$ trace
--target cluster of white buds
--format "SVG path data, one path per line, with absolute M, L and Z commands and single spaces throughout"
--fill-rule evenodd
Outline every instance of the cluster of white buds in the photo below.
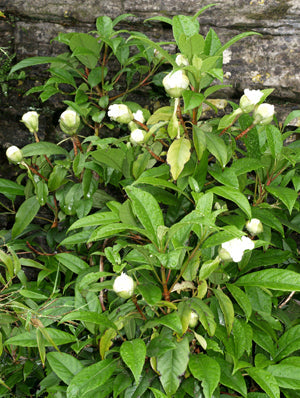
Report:
M 23 155 L 21 150 L 16 146 L 10 146 L 6 151 L 6 153 L 7 159 L 13 163 L 18 163 L 22 162 L 23 158 Z
M 59 120 L 61 130 L 65 133 L 72 136 L 72 135 L 76 134 L 80 124 L 80 117 L 77 112 L 71 109 L 68 109 L 62 113 Z
M 116 278 L 113 284 L 113 289 L 117 295 L 121 297 L 122 298 L 127 299 L 133 296 L 135 287 L 134 279 L 122 272 L 121 275 Z
M 245 250 L 253 250 L 254 248 L 254 242 L 249 238 L 244 236 L 241 238 L 235 238 L 229 241 L 222 243 L 221 248 L 219 251 L 219 257 L 223 260 L 231 260 L 235 262 L 240 262 L 243 256 Z
M 32 134 L 38 132 L 39 125 L 38 120 L 39 116 L 37 112 L 35 111 L 30 111 L 24 114 L 23 115 L 21 120 Z
M 127 124 L 131 122 L 134 118 L 133 114 L 127 105 L 123 104 L 114 104 L 109 106 L 108 111 L 108 115 L 110 119 L 119 123 L 123 123 Z
M 178 98 L 182 96 L 183 91 L 187 89 L 189 85 L 189 80 L 184 71 L 183 70 L 179 70 L 177 71 L 173 71 L 168 74 L 163 80 L 163 84 L 166 91 L 172 98 Z

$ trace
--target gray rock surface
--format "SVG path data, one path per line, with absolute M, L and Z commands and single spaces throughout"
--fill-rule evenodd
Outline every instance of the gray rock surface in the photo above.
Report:
M 227 93 L 234 99 L 239 98 L 245 88 L 275 88 L 272 98 L 277 106 L 278 118 L 284 117 L 291 110 L 300 108 L 300 70 L 299 66 L 300 56 L 300 0 L 215 0 L 216 5 L 210 8 L 200 15 L 201 33 L 205 35 L 212 26 L 223 43 L 238 34 L 249 30 L 258 32 L 262 35 L 249 37 L 234 44 L 227 53 L 227 62 L 224 67 L 225 75 L 225 83 L 234 86 Z M 96 17 L 102 15 L 107 15 L 113 18 L 124 13 L 130 13 L 135 15 L 122 23 L 120 27 L 143 30 L 153 39 L 159 41 L 171 39 L 170 26 L 156 21 L 142 23 L 147 18 L 157 15 L 172 16 L 178 14 L 192 15 L 204 6 L 211 4 L 213 0 L 69 0 L 0 0 L 0 10 L 5 13 L 6 19 L 0 18 L 0 45 L 9 48 L 11 53 L 15 53 L 18 61 L 29 56 L 55 55 L 62 51 L 62 45 L 51 40 L 60 32 L 80 31 L 87 32 L 93 29 Z M 12 117 L 18 123 L 23 111 L 28 110 L 28 100 L 24 102 L 20 97 L 20 111 Z M 0 142 L 6 141 L 1 132 L 1 115 L 0 118 Z M 39 70 L 35 68 L 36 80 L 40 79 Z M 13 106 L 6 101 L 7 107 Z M 18 107 L 14 102 L 13 107 Z

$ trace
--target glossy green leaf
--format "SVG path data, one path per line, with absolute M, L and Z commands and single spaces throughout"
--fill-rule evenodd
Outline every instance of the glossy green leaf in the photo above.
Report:
M 183 169 L 185 164 L 187 163 L 190 158 L 190 150 L 191 146 L 190 141 L 182 137 L 173 141 L 169 148 L 167 155 L 167 161 L 170 166 L 173 179 L 176 181 Z
M 263 369 L 257 368 L 247 368 L 246 370 L 249 376 L 267 393 L 270 398 L 280 398 L 280 390 L 275 378 L 271 373 Z
M 5 345 L 14 345 L 24 347 L 38 347 L 36 335 L 36 330 L 32 330 L 31 332 L 24 332 L 17 335 L 6 340 Z M 57 329 L 51 328 L 44 328 L 49 336 L 54 341 L 57 346 L 70 343 L 76 341 L 76 337 L 70 334 Z M 50 342 L 45 340 L 45 346 L 53 346 Z
M 266 186 L 266 190 L 273 196 L 281 201 L 288 209 L 290 213 L 290 215 L 292 211 L 298 196 L 297 192 L 293 189 L 284 187 Z
M 101 225 L 111 224 L 120 221 L 119 217 L 116 213 L 112 212 L 98 212 L 91 215 L 89 215 L 78 220 L 70 226 L 69 230 L 73 230 L 78 228 L 94 226 Z
M 258 286 L 264 288 L 277 290 L 288 291 L 300 291 L 300 274 L 293 271 L 282 269 L 267 269 L 250 273 L 239 278 L 235 283 L 235 285 L 240 286 Z
M 12 236 L 13 238 L 22 233 L 24 230 L 31 222 L 34 218 L 38 212 L 40 208 L 40 205 L 35 196 L 33 196 L 23 202 L 16 213 L 15 222 L 12 229 Z
M 196 34 L 198 34 L 199 30 L 199 23 L 197 19 L 193 19 L 189 16 L 181 15 L 177 15 L 173 17 L 172 22 L 173 34 L 177 44 L 178 43 L 181 36 L 182 35 L 188 38 Z
M 134 187 L 128 187 L 126 190 L 128 195 L 132 202 L 133 210 L 136 215 L 147 232 L 153 242 L 158 245 L 157 231 L 160 226 L 164 225 L 164 222 L 162 212 L 156 200 L 152 195 L 145 191 L 138 189 Z
M 57 57 L 30 57 L 25 59 L 14 65 L 10 71 L 10 74 L 12 74 L 18 70 L 25 68 L 25 67 L 38 65 L 51 63 L 55 62 L 56 63 L 60 63 L 64 65 L 67 63 L 65 58 L 64 57 L 60 58 L 59 56 Z
M 168 351 L 176 348 L 176 345 L 168 335 L 169 338 L 162 338 L 159 334 L 159 336 L 151 340 L 147 347 L 147 355 L 150 357 L 156 357 L 163 354 Z
M 197 93 L 193 91 L 189 90 L 185 90 L 183 93 L 184 107 L 184 112 L 186 112 L 189 110 L 196 108 L 200 106 L 204 100 L 204 95 L 201 93 Z
M 202 280 L 208 278 L 212 272 L 214 272 L 218 267 L 220 262 L 221 261 L 217 258 L 214 259 L 205 261 L 201 266 L 199 273 L 199 279 Z
M 87 269 L 89 267 L 88 264 L 79 257 L 69 253 L 59 253 L 55 255 L 56 259 L 67 268 L 74 272 L 78 274 L 79 273 L 83 270 Z
M 251 208 L 249 203 L 245 196 L 242 193 L 235 189 L 230 187 L 217 186 L 209 190 L 209 192 L 215 193 L 217 195 L 225 198 L 232 201 L 237 204 L 238 207 L 247 215 L 248 219 L 251 219 Z
M 244 397 L 247 397 L 247 388 L 245 380 L 240 371 L 238 371 L 234 374 L 232 374 L 232 364 L 222 359 L 223 358 L 216 357 L 215 359 L 219 364 L 221 370 L 220 383 L 239 393 Z
M 181 376 L 186 370 L 188 364 L 189 356 L 189 345 L 188 338 L 184 337 L 180 342 L 175 341 L 176 348 L 168 351 L 162 355 L 157 357 L 157 371 L 161 374 L 160 379 L 167 396 L 171 396 L 175 394 L 180 384 L 179 376 Z
M 272 374 L 275 378 L 277 382 L 280 387 L 295 390 L 300 390 L 300 356 L 296 357 L 291 357 L 287 358 L 279 363 L 279 364 L 268 366 L 266 370 Z
M 49 142 L 40 141 L 35 143 L 29 144 L 22 148 L 22 152 L 24 157 L 44 155 L 48 156 L 55 155 L 63 155 L 68 156 L 68 152 L 63 148 L 61 147 L 56 144 Z
M 279 129 L 273 125 L 270 124 L 265 127 L 266 129 L 266 134 L 269 148 L 272 155 L 274 159 L 280 154 L 283 147 L 283 141 L 281 133 Z
M 103 385 L 111 376 L 115 370 L 116 365 L 114 360 L 110 359 L 106 359 L 84 368 L 78 373 L 74 376 L 69 385 L 67 389 L 67 398 L 90 398 L 97 395 L 97 391 L 99 387 Z
M 208 356 L 203 354 L 199 355 L 191 355 L 189 362 L 189 368 L 192 374 L 196 379 L 200 380 L 202 385 L 203 391 L 205 398 L 211 398 L 220 381 L 220 377 L 221 371 L 218 362 Z
M 225 167 L 228 161 L 228 152 L 227 147 L 225 143 L 222 138 L 217 135 L 213 133 L 205 132 L 206 138 L 206 142 L 208 151 L 217 159 L 221 167 Z
M 236 286 L 232 284 L 226 284 L 226 286 L 229 291 L 233 297 L 237 302 L 244 312 L 248 321 L 249 317 L 250 318 L 252 311 L 252 307 L 249 299 L 245 292 Z
M 280 338 L 278 341 L 277 346 L 278 348 L 274 358 L 277 362 L 278 361 L 283 358 L 298 350 L 300 350 L 300 325 L 296 325 L 287 330 Z
M 204 303 L 201 299 L 195 297 L 191 299 L 190 300 L 190 304 L 192 309 L 198 314 L 199 318 L 199 320 L 203 326 L 210 336 L 213 336 L 215 332 L 216 328 L 216 323 L 214 319 L 214 316 L 211 310 L 208 305 Z
M 113 398 L 115 398 L 119 397 L 121 393 L 129 387 L 132 383 L 132 381 L 127 372 L 125 373 L 126 372 L 122 373 L 119 373 L 115 378 L 113 382 Z
M 103 325 L 115 329 L 116 327 L 113 322 L 108 319 L 105 313 L 101 314 L 100 314 L 96 312 L 80 310 L 78 311 L 73 311 L 67 314 L 61 318 L 60 323 L 62 323 L 73 320 L 79 320 L 77 321 L 87 322 L 99 325 Z
M 145 362 L 146 354 L 146 345 L 142 339 L 134 339 L 136 340 L 127 341 L 123 342 L 120 349 L 120 353 L 121 357 L 126 364 L 130 369 L 134 375 L 135 381 L 138 384 L 141 373 Z
M 157 388 L 150 387 L 149 389 L 151 390 L 155 398 L 168 398 L 167 395 L 166 395 L 162 392 L 161 391 L 156 389 Z
M 234 320 L 234 310 L 233 305 L 230 299 L 222 290 L 218 289 L 213 289 L 214 293 L 217 298 L 219 305 L 224 316 L 225 324 L 228 336 L 230 335 L 232 328 Z
M 193 129 L 193 141 L 195 149 L 197 154 L 198 160 L 200 160 L 206 148 L 206 136 L 202 129 L 196 126 L 194 126 Z
M 182 334 L 182 326 L 180 318 L 177 312 L 173 312 L 169 314 L 162 316 L 158 318 L 155 318 L 146 322 L 141 329 L 145 330 L 148 328 L 152 328 L 157 326 L 158 325 L 163 325 L 173 330 L 180 335 Z
M 92 152 L 92 156 L 100 163 L 117 170 L 121 172 L 122 172 L 122 169 L 125 156 L 125 152 L 122 150 L 118 148 L 109 148 L 107 149 L 99 149 Z
M 0 179 L 0 190 L 1 194 L 6 195 L 19 195 L 23 196 L 24 194 L 24 187 L 12 181 L 1 178 Z
M 143 283 L 138 285 L 138 289 L 139 291 L 142 295 L 145 300 L 149 305 L 153 305 L 160 301 L 162 296 L 162 292 L 160 288 L 158 286 L 148 283 L 150 284 L 145 284 Z
M 52 369 L 55 373 L 65 384 L 69 385 L 72 379 L 77 373 L 83 369 L 83 366 L 78 359 L 69 354 L 62 352 L 48 352 L 47 355 L 47 359 Z

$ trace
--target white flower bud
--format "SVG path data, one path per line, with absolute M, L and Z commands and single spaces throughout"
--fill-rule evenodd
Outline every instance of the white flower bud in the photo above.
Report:
M 244 91 L 244 95 L 241 97 L 240 102 L 240 107 L 244 113 L 248 113 L 253 111 L 255 107 L 255 105 L 257 105 L 261 99 L 263 95 L 263 93 L 259 90 L 253 90 L 245 89 Z
M 235 238 L 229 241 L 222 243 L 221 248 L 219 251 L 219 257 L 223 260 L 231 260 L 235 262 L 239 262 L 242 258 L 245 250 L 253 250 L 254 248 L 254 242 L 249 238 L 244 236 L 241 238 Z
M 145 121 L 145 119 L 142 111 L 141 110 L 137 110 L 134 114 L 133 112 L 133 118 L 137 121 L 141 123 L 144 123 Z
M 189 65 L 189 61 L 188 61 L 187 57 L 181 54 L 178 54 L 176 57 L 175 61 L 178 66 L 187 66 Z
M 116 278 L 113 285 L 113 289 L 117 295 L 125 299 L 131 298 L 134 292 L 135 284 L 133 279 L 129 276 L 124 273 L 120 273 L 122 274 Z
M 192 310 L 190 314 L 189 327 L 193 328 L 197 325 L 199 317 L 198 316 L 196 312 Z
M 23 115 L 21 121 L 23 122 L 30 132 L 31 133 L 37 133 L 38 131 L 38 120 L 39 116 L 37 112 L 35 111 L 30 111 L 24 114 Z
M 63 132 L 69 135 L 75 135 L 77 131 L 80 124 L 80 116 L 75 111 L 71 109 L 68 109 L 62 113 L 59 120 L 61 129 Z
M 141 144 L 144 140 L 145 137 L 144 134 L 143 130 L 139 129 L 136 129 L 132 131 L 130 137 L 130 141 L 134 144 Z
M 254 118 L 254 124 L 266 125 L 270 123 L 273 119 L 274 113 L 275 113 L 274 109 L 274 105 L 273 105 L 265 103 L 258 105 L 254 110 L 253 116 Z
M 108 111 L 108 115 L 110 119 L 119 123 L 125 123 L 127 124 L 133 120 L 133 115 L 131 111 L 128 107 L 127 105 L 121 104 L 114 104 L 109 106 Z
M 260 220 L 255 218 L 250 219 L 252 220 L 247 221 L 246 225 L 246 229 L 253 235 L 259 234 L 259 233 L 263 232 L 263 226 Z
M 175 98 L 179 98 L 182 94 L 184 90 L 188 88 L 189 84 L 189 80 L 188 78 L 182 70 L 177 70 L 179 71 L 169 73 L 163 80 L 163 84 L 166 91 L 171 97 Z
M 9 161 L 13 162 L 14 163 L 20 163 L 23 159 L 23 155 L 21 150 L 16 146 L 10 146 L 6 151 L 6 155 Z

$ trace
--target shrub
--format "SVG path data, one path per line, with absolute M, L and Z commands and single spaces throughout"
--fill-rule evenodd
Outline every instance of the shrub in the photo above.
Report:
M 292 298 L 300 289 L 296 238 L 299 231 L 299 147 L 296 142 L 284 143 L 292 132 L 287 130 L 289 122 L 300 114 L 294 110 L 281 125 L 274 116 L 274 107 L 265 102 L 272 90 L 246 90 L 239 104 L 231 103 L 232 112 L 222 117 L 203 119 L 203 106 L 208 105 L 217 112 L 216 102 L 209 97 L 228 86 L 222 85 L 222 54 L 232 43 L 253 33 L 243 33 L 223 45 L 212 28 L 205 38 L 200 34 L 197 18 L 205 7 L 194 16 L 154 17 L 171 25 L 179 57 L 168 53 L 163 47 L 167 43 L 155 43 L 141 33 L 113 30 L 124 15 L 113 21 L 107 17 L 97 18 L 97 31 L 92 34 L 60 34 L 57 39 L 70 47 L 70 53 L 53 58 L 36 57 L 24 60 L 14 66 L 12 72 L 38 63 L 50 63 L 50 77 L 44 85 L 31 91 L 40 91 L 42 101 L 63 90 L 74 100 L 64 100 L 68 108 L 60 118 L 60 126 L 72 144 L 72 150 L 63 143 L 38 142 L 38 115 L 32 113 L 22 118 L 37 141 L 22 148 L 7 151 L 10 160 L 19 164 L 21 172 L 16 181 L 0 180 L 1 192 L 11 204 L 1 204 L 14 219 L 11 230 L 1 231 L 2 298 L 1 335 L 2 362 L 0 396 L 97 397 L 220 397 L 279 398 L 280 394 L 288 398 L 299 396 L 300 385 L 299 326 L 296 301 Z M 125 99 L 132 90 L 142 87 L 146 83 L 163 83 L 171 104 L 160 108 L 153 113 Z M 121 124 L 127 135 L 116 138 L 104 134 L 110 129 Z M 94 134 L 83 139 L 79 134 L 83 124 L 90 126 Z M 108 67 L 114 56 L 121 65 L 115 75 Z M 28 279 L 28 271 L 36 268 L 36 278 Z M 124 89 L 118 86 L 122 75 L 126 76 Z M 17 196 L 22 199 L 21 205 L 15 206 Z

